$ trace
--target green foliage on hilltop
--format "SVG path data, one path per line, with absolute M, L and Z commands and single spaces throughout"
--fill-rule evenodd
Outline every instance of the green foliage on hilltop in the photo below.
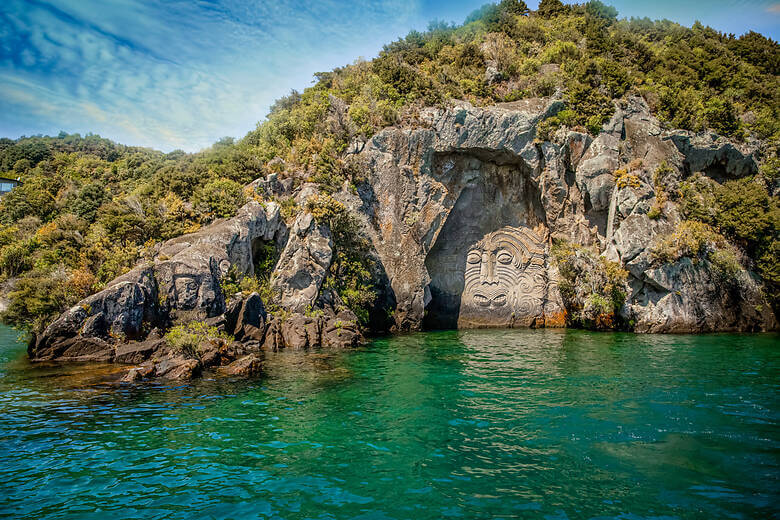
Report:
M 266 119 L 239 141 L 226 137 L 200 153 L 162 152 L 117 144 L 95 135 L 67 135 L 0 140 L 0 175 L 22 178 L 24 184 L 3 198 L 0 207 L 0 279 L 18 278 L 5 319 L 16 324 L 42 323 L 78 299 L 103 287 L 106 282 L 130 268 L 157 242 L 196 230 L 217 218 L 230 217 L 246 199 L 240 186 L 271 172 L 300 181 L 316 182 L 324 193 L 335 193 L 346 185 L 354 188 L 362 182 L 363 167 L 350 159 L 347 152 L 388 125 L 422 126 L 420 109 L 461 98 L 479 106 L 561 93 L 566 108 L 540 125 L 538 139 L 548 140 L 563 126 L 596 134 L 613 113 L 613 101 L 628 94 L 642 94 L 658 117 L 669 126 L 697 131 L 709 128 L 737 140 L 754 136 L 764 141 L 763 177 L 776 179 L 780 138 L 780 50 L 777 43 L 754 32 L 737 38 L 695 23 L 691 29 L 666 20 L 619 19 L 615 9 L 597 0 L 570 6 L 556 0 L 542 0 L 536 13 L 520 0 L 504 0 L 476 10 L 459 26 L 434 21 L 425 32 L 414 31 L 384 47 L 377 58 L 315 74 L 315 84 L 301 92 L 295 91 L 274 103 Z M 763 262 L 761 272 L 769 278 L 776 272 L 777 242 L 751 235 L 752 216 L 739 210 L 742 204 L 754 204 L 756 195 L 750 190 L 732 200 L 722 197 L 718 207 L 728 222 L 714 223 L 723 234 L 745 243 Z M 351 244 L 336 262 L 342 299 L 361 309 L 368 267 L 361 259 L 361 244 Z M 284 213 L 290 217 L 296 208 L 287 200 Z M 771 210 L 777 203 L 765 204 L 762 198 L 757 205 Z
M 460 27 L 434 22 L 425 33 L 415 31 L 388 45 L 373 62 L 362 61 L 316 76 L 316 84 L 301 93 L 295 92 L 275 104 L 268 119 L 237 145 L 245 153 L 266 162 L 278 156 L 287 175 L 307 171 L 309 176 L 343 176 L 343 152 L 353 139 L 369 137 L 386 125 L 401 122 L 414 125 L 421 106 L 442 104 L 451 99 L 465 99 L 480 105 L 563 92 L 567 110 L 547 124 L 545 140 L 560 126 L 579 127 L 595 134 L 614 111 L 612 100 L 628 93 L 643 94 L 659 117 L 673 127 L 697 131 L 709 128 L 738 140 L 749 134 L 778 141 L 778 43 L 752 32 L 738 39 L 698 24 L 689 29 L 669 21 L 642 19 L 618 20 L 615 9 L 597 1 L 572 6 L 556 1 L 543 1 L 538 12 L 530 12 L 523 2 L 507 0 L 487 5 L 471 14 Z

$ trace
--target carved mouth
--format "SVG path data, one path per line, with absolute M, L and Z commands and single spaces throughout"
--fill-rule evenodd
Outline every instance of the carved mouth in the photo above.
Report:
M 504 306 L 507 302 L 507 296 L 504 294 L 497 294 L 491 298 L 486 296 L 482 294 L 476 293 L 473 297 L 474 302 L 479 306 L 484 307 L 500 307 Z

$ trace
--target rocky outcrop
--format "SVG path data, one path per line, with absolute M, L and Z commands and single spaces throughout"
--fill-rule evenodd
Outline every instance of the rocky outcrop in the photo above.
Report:
M 220 369 L 223 374 L 231 376 L 247 377 L 258 374 L 261 370 L 262 364 L 260 359 L 255 354 L 249 354 L 225 366 Z
M 720 330 L 764 330 L 777 328 L 777 320 L 762 295 L 759 281 L 743 267 L 736 278 L 726 282 L 711 264 L 686 257 L 665 265 L 651 254 L 655 243 L 675 230 L 682 219 L 672 196 L 681 180 L 698 171 L 718 182 L 755 173 L 757 151 L 713 135 L 665 130 L 640 97 L 630 97 L 615 105 L 615 113 L 595 138 L 577 129 L 561 128 L 548 142 L 537 138 L 538 125 L 564 108 L 561 98 L 551 97 L 478 108 L 464 102 L 423 110 L 415 126 L 386 128 L 368 140 L 356 142 L 345 152 L 361 166 L 365 181 L 332 195 L 357 217 L 368 240 L 375 267 L 371 274 L 378 296 L 369 316 L 392 316 L 394 331 L 458 327 L 560 327 L 570 323 L 574 304 L 583 319 L 606 324 L 597 311 L 602 304 L 587 308 L 588 293 L 582 288 L 560 295 L 561 273 L 551 253 L 555 240 L 576 244 L 596 253 L 587 260 L 596 267 L 598 255 L 625 270 L 625 302 L 619 312 L 622 325 L 643 332 L 698 332 Z M 213 367 L 234 375 L 256 373 L 264 350 L 354 346 L 363 339 L 358 321 L 327 282 L 339 253 L 331 228 L 304 208 L 320 189 L 314 183 L 295 184 L 274 174 L 249 184 L 266 203 L 250 202 L 234 217 L 160 245 L 153 261 L 145 262 L 61 315 L 29 346 L 32 359 L 97 360 L 136 364 L 127 380 L 155 377 L 186 378 Z M 150 330 L 201 319 L 236 339 L 233 343 L 206 345 L 191 357 L 172 351 Z M 258 250 L 272 242 L 279 255 L 266 295 L 224 295 L 221 285 L 229 273 L 252 273 Z M 275 201 L 282 199 L 303 209 L 286 224 Z
M 231 269 L 247 274 L 254 268 L 253 251 L 259 243 L 286 239 L 287 229 L 275 203 L 264 205 L 251 201 L 231 219 L 218 221 L 198 232 L 173 239 L 161 245 L 153 261 L 144 263 L 109 283 L 105 289 L 80 302 L 51 323 L 41 334 L 32 340 L 28 349 L 31 358 L 37 360 L 58 360 L 135 362 L 136 358 L 122 351 L 127 340 L 143 340 L 153 328 L 165 328 L 175 323 L 209 319 L 223 315 L 227 310 L 224 296 L 220 283 Z M 261 329 L 259 318 L 263 303 L 256 297 L 243 302 L 244 308 L 236 311 L 236 319 L 242 317 L 240 335 L 261 340 L 263 334 L 251 328 Z M 256 311 L 259 315 L 250 319 L 246 316 Z
M 333 251 L 333 243 L 330 231 L 327 226 L 317 223 L 310 213 L 302 213 L 297 217 L 288 241 L 281 255 L 272 285 L 281 295 L 281 306 L 293 312 L 303 312 L 308 308 L 312 308 L 317 298 L 331 262 Z
M 744 272 L 735 279 L 725 279 L 714 266 L 705 260 L 696 262 L 689 258 L 683 258 L 675 262 L 648 269 L 641 279 L 644 283 L 630 299 L 629 312 L 636 315 L 635 331 L 640 332 L 661 332 L 680 333 L 689 332 L 693 329 L 698 332 L 735 331 L 761 331 L 778 328 L 777 321 L 754 279 Z
M 270 323 L 265 338 L 263 350 L 276 351 L 283 349 L 291 349 L 298 350 L 317 347 L 345 348 L 358 346 L 363 338 L 356 317 L 348 311 L 343 311 L 337 315 L 325 315 L 321 313 L 313 315 L 296 314 L 280 317 Z
M 658 237 L 672 232 L 680 222 L 679 212 L 668 196 L 685 176 L 699 170 L 717 180 L 743 176 L 756 171 L 755 152 L 713 135 L 664 130 L 641 97 L 631 97 L 616 106 L 615 114 L 595 138 L 576 131 L 560 130 L 550 143 L 536 140 L 536 125 L 559 110 L 562 103 L 554 98 L 477 108 L 461 102 L 448 109 L 429 109 L 422 114 L 423 128 L 387 128 L 368 141 L 360 155 L 368 168 L 368 183 L 359 189 L 360 201 L 352 206 L 362 212 L 397 302 L 394 315 L 396 330 L 414 330 L 422 327 L 483 326 L 556 326 L 565 321 L 549 248 L 554 238 L 594 248 L 629 271 L 628 305 L 639 330 L 658 332 L 697 332 L 721 329 L 728 330 L 764 330 L 778 327 L 762 296 L 746 283 L 735 289 L 716 285 L 707 299 L 709 308 L 694 310 L 696 300 L 706 297 L 700 291 L 701 277 L 713 274 L 706 265 L 698 267 L 699 277 L 681 277 L 669 294 L 683 294 L 678 303 L 686 307 L 685 313 L 666 303 L 672 299 L 650 296 L 638 288 L 653 286 L 645 271 L 655 267 L 649 252 Z M 718 317 L 733 312 L 734 306 L 764 308 L 759 312 L 719 322 Z M 534 235 L 535 239 L 492 239 L 497 233 L 514 237 Z M 676 315 L 675 319 L 662 319 L 659 315 Z M 734 298 L 719 297 L 730 291 Z
M 256 293 L 252 293 L 246 298 L 239 298 L 235 299 L 229 304 L 224 316 L 223 329 L 237 341 L 255 341 L 259 342 L 263 340 L 267 322 L 267 315 L 261 297 Z

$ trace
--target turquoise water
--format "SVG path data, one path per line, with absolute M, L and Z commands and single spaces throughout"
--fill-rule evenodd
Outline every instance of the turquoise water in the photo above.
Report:
M 380 340 L 353 352 L 283 353 L 270 356 L 267 375 L 255 381 L 206 380 L 183 386 L 113 386 L 104 382 L 114 367 L 31 367 L 12 331 L 0 328 L 0 518 L 339 518 L 383 519 L 474 518 L 764 518 L 780 516 L 780 335 L 643 336 L 560 331 L 492 331 L 424 333 Z

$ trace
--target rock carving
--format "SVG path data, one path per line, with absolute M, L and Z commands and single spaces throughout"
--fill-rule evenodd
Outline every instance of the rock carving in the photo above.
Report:
M 458 326 L 462 328 L 481 326 L 499 326 L 526 325 L 543 316 L 543 305 L 547 285 L 545 247 L 542 239 L 534 232 L 527 228 L 504 227 L 487 235 L 470 249 L 467 254 L 464 275 L 464 288 L 462 293 Z

